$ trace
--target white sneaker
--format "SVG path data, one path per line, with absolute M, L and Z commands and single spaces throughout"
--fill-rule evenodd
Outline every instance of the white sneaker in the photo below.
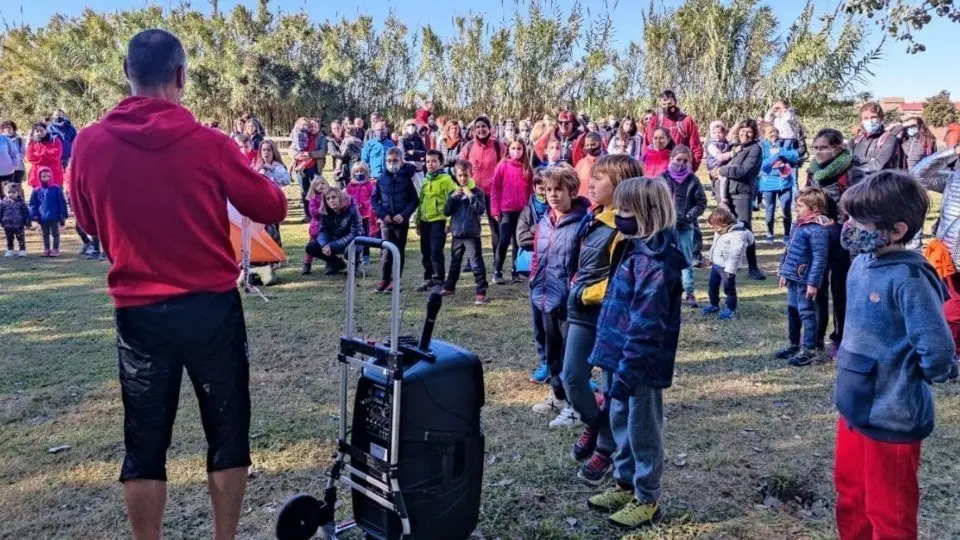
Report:
M 25 250 L 20 250 L 18 255 L 20 256 L 18 257 L 26 257 L 27 255 Z
M 5 254 L 5 257 L 14 257 L 15 254 L 13 250 L 7 250 Z
M 549 426 L 553 428 L 560 427 L 572 427 L 578 425 L 580 420 L 579 414 L 568 404 L 566 404 L 556 418 L 549 423 Z
M 540 403 L 535 404 L 532 408 L 533 411 L 542 414 L 555 414 L 561 410 L 566 405 L 565 401 L 559 400 L 554 397 L 552 393 L 544 400 Z

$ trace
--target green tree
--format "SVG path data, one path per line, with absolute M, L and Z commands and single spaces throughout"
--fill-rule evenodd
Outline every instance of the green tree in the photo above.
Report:
M 908 44 L 907 52 L 911 54 L 926 51 L 926 46 L 916 40 L 915 34 L 932 21 L 934 17 L 940 17 L 956 23 L 960 22 L 960 5 L 954 3 L 954 0 L 920 0 L 916 1 L 900 0 L 846 0 L 845 5 L 846 11 L 851 14 L 864 15 L 872 19 L 888 33 L 890 37 Z
M 939 93 L 926 99 L 922 113 L 922 117 L 925 123 L 932 127 L 943 127 L 958 121 L 958 111 L 950 98 L 950 94 L 946 89 Z

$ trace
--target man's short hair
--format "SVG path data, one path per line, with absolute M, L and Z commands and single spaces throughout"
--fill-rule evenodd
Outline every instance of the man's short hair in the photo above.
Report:
M 186 52 L 179 38 L 168 31 L 161 29 L 148 29 L 139 33 L 132 38 L 128 45 L 126 60 L 126 67 L 129 80 L 134 84 L 147 87 L 159 86 L 173 81 L 178 67 L 184 67 L 186 63 Z

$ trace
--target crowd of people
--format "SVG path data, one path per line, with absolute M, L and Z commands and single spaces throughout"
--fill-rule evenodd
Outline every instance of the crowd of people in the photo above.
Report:
M 659 109 L 634 117 L 591 119 L 567 109 L 534 121 L 478 117 L 467 123 L 435 114 L 429 101 L 396 131 L 381 115 L 332 121 L 326 134 L 317 119 L 298 118 L 291 134 L 291 165 L 254 116 L 237 119 L 231 134 L 244 164 L 281 188 L 296 182 L 309 233 L 300 272 L 309 274 L 318 259 L 329 276 L 345 271 L 352 240 L 363 235 L 378 236 L 398 246 L 402 270 L 409 230 L 417 231 L 423 272 L 419 290 L 455 296 L 461 272 L 473 273 L 475 303 L 488 304 L 488 268 L 483 256 L 482 231 L 489 229 L 493 284 L 527 283 L 537 361 L 529 380 L 550 386 L 533 411 L 550 416 L 549 427 L 583 427 L 570 449 L 581 481 L 598 488 L 612 474 L 613 488 L 588 498 L 589 507 L 608 513 L 611 523 L 631 530 L 659 518 L 663 466 L 663 390 L 671 386 L 684 308 L 726 321 L 740 318 L 737 280 L 741 270 L 752 280 L 767 279 L 757 260 L 753 213 L 765 208 L 765 245 L 783 244 L 776 280 L 786 292 L 785 342 L 775 355 L 794 366 L 837 360 L 837 524 L 842 538 L 916 538 L 920 443 L 934 429 L 931 384 L 956 376 L 955 352 L 960 348 L 960 177 L 956 139 L 938 153 L 935 139 L 918 118 L 890 127 L 878 103 L 860 106 L 860 127 L 849 142 L 839 130 L 825 128 L 809 138 L 788 99 L 778 100 L 763 118 L 745 119 L 731 126 L 712 120 L 702 142 L 697 121 L 682 110 L 673 91 L 659 94 Z M 25 144 L 12 121 L 3 122 L 0 142 L 1 219 L 9 256 L 25 256 L 24 231 L 40 224 L 45 256 L 56 257 L 68 210 L 63 184 L 76 132 L 62 110 L 33 126 Z M 75 229 L 89 258 L 114 258 L 102 248 L 90 189 L 70 196 L 71 203 L 87 209 Z M 941 215 L 924 247 L 920 239 L 929 203 L 926 190 L 944 193 Z M 277 191 L 270 191 L 271 212 L 260 212 L 273 237 L 281 243 Z M 86 138 L 122 136 L 123 115 L 111 116 Z M 393 291 L 391 255 L 385 252 L 376 293 Z M 247 210 L 257 205 L 253 186 L 233 193 Z M 703 163 L 716 207 L 708 214 L 708 195 L 697 173 Z M 698 268 L 708 273 L 706 297 L 696 294 Z M 357 255 L 358 265 L 371 264 L 368 249 Z M 592 386 L 592 369 L 602 372 L 600 389 Z M 32 188 L 28 203 L 20 184 L 26 180 Z M 445 255 L 448 235 L 451 239 L 449 267 Z M 87 170 L 84 183 L 97 183 Z M 713 238 L 704 254 L 704 236 Z

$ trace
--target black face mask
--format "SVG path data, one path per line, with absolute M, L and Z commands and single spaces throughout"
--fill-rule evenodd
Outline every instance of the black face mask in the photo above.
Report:
M 678 110 L 679 109 L 675 106 L 670 106 L 666 107 L 662 107 L 662 112 L 667 115 L 672 116 L 676 114 Z
M 633 217 L 622 217 L 616 214 L 614 217 L 616 229 L 621 233 L 627 236 L 633 236 L 638 233 L 639 227 L 637 220 Z

